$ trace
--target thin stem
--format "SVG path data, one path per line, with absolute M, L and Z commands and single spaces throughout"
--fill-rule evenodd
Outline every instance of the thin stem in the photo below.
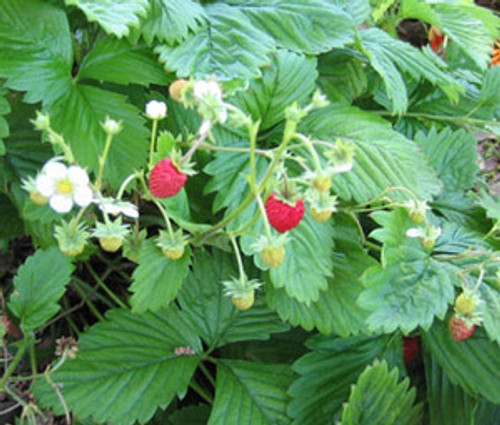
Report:
M 79 286 L 76 281 L 74 286 L 77 291 L 85 302 L 93 314 L 100 320 L 104 320 L 104 318 L 92 301 L 86 297 L 84 292 Z
M 37 363 L 35 347 L 35 339 L 34 335 L 32 335 L 29 341 L 29 345 L 30 361 L 32 373 L 34 376 L 37 372 Z
M 207 150 L 208 150 L 237 153 L 249 153 L 251 149 L 245 148 L 228 147 L 218 146 L 214 146 L 207 143 L 204 143 L 200 145 L 198 149 Z M 269 157 L 271 155 L 271 151 L 269 151 L 262 149 L 255 149 L 255 153 L 259 155 L 261 155 Z
M 485 269 L 483 268 L 481 268 L 479 278 L 478 276 L 478 280 L 474 288 L 474 292 L 478 290 L 481 285 L 482 284 L 485 272 Z
M 127 306 L 102 280 L 92 267 L 88 262 L 85 262 L 85 265 L 88 270 L 96 282 L 106 293 L 116 304 L 122 308 L 127 308 Z
M 105 163 L 111 146 L 111 143 L 113 139 L 113 134 L 111 133 L 107 133 L 107 135 L 104 150 L 102 154 L 99 158 L 99 168 L 98 175 L 95 186 L 97 192 L 99 192 L 102 184 L 102 180 L 103 176 Z
M 191 157 L 202 144 L 206 139 L 208 137 L 208 133 L 204 133 L 206 134 L 201 135 L 198 139 L 190 148 L 183 157 L 181 161 L 181 165 L 182 164 L 188 161 Z
M 122 183 L 117 194 L 116 199 L 119 200 L 121 199 L 126 188 L 130 182 L 137 178 L 137 173 L 132 173 L 134 174 L 129 175 Z
M 234 235 L 230 235 L 230 237 L 235 253 L 237 260 L 240 278 L 243 278 L 245 275 L 244 269 L 241 256 L 238 245 L 236 239 Z
M 365 240 L 363 243 L 365 246 L 373 250 L 380 252 L 382 251 L 382 247 L 369 241 Z
M 150 145 L 150 151 L 148 168 L 151 170 L 153 167 L 154 158 L 154 154 L 156 150 L 156 136 L 158 124 L 158 120 L 154 119 L 152 122 L 152 129 Z
M 79 222 L 83 216 L 87 208 L 87 206 L 85 206 L 80 209 L 75 219 L 71 228 L 71 235 L 74 235 L 74 233 L 76 230 Z
M 258 206 L 262 216 L 262 219 L 264 223 L 266 234 L 268 238 L 268 241 L 271 242 L 272 238 L 272 234 L 271 229 L 267 215 L 263 201 L 259 192 L 257 191 L 256 190 L 255 196 Z
M 199 364 L 200 369 L 204 375 L 214 388 L 215 388 L 215 381 L 209 371 L 203 363 L 204 362 L 200 362 L 200 366 Z
M 207 393 L 205 389 L 204 389 L 196 383 L 193 378 L 189 384 L 192 389 L 203 399 L 209 404 L 213 404 L 213 400 L 211 396 Z
M 296 137 L 298 137 L 301 141 L 303 146 L 305 146 L 311 154 L 312 157 L 317 171 L 321 170 L 321 164 L 317 153 L 310 139 L 303 135 L 297 132 Z
M 0 381 L 0 392 L 4 391 L 6 386 L 6 384 L 10 376 L 14 373 L 26 350 L 26 341 L 23 341 L 23 344 L 19 348 L 14 358 L 10 364 L 7 370 Z
M 454 122 L 466 124 L 470 123 L 471 124 L 494 125 L 498 125 L 497 121 L 477 119 L 465 116 L 459 117 L 446 116 L 442 115 L 436 115 L 421 113 L 414 113 L 408 112 L 404 114 L 403 113 L 402 117 L 409 117 L 422 118 L 440 121 Z M 369 111 L 369 112 L 377 115 L 388 116 L 393 116 L 389 111 Z
M 174 237 L 174 234 L 170 219 L 169 218 L 165 208 L 164 207 L 160 202 L 153 198 L 152 201 L 157 207 L 160 211 L 164 219 L 169 234 L 173 241 Z

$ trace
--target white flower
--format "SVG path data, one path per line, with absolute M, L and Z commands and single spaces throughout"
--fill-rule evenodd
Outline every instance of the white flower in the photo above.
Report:
M 333 166 L 332 171 L 338 173 L 343 173 L 348 172 L 353 168 L 353 164 L 352 162 L 349 162 L 345 163 Z
M 140 217 L 136 206 L 129 202 L 114 199 L 114 198 L 107 197 L 93 201 L 98 204 L 100 210 L 108 214 L 115 215 L 122 214 L 126 216 L 134 219 Z
M 406 235 L 408 237 L 412 238 L 416 238 L 420 237 L 424 235 L 424 233 L 421 229 L 417 228 L 411 228 L 407 230 Z
M 204 100 L 207 98 L 211 98 L 217 100 L 218 102 L 222 102 L 222 91 L 220 87 L 217 82 L 213 80 L 207 81 L 201 81 L 195 82 L 194 90 L 194 94 L 196 98 L 200 100 Z
M 163 102 L 155 100 L 152 100 L 146 104 L 146 114 L 149 118 L 153 120 L 157 120 L 161 119 L 165 117 L 167 112 L 167 105 Z
M 199 132 L 200 136 L 205 136 L 210 130 L 212 126 L 212 124 L 210 120 L 204 120 L 201 125 L 199 129 Z
M 49 204 L 52 209 L 59 213 L 66 213 L 71 211 L 74 203 L 81 207 L 85 207 L 91 203 L 93 198 L 92 190 L 89 185 L 89 178 L 85 170 L 78 166 L 72 165 L 68 167 L 63 163 L 55 161 L 49 161 L 43 168 L 41 172 L 37 177 L 35 183 L 37 191 L 43 196 L 49 199 Z

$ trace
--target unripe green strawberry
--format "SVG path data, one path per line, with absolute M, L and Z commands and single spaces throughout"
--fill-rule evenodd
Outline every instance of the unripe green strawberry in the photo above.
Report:
M 75 257 L 80 254 L 84 251 L 85 246 L 83 244 L 78 247 L 77 247 L 70 249 L 61 249 L 61 253 L 62 252 L 67 256 L 71 257 Z
M 76 219 L 72 219 L 70 222 L 62 221 L 60 225 L 54 227 L 54 235 L 58 242 L 60 251 L 66 255 L 71 257 L 75 257 L 83 252 L 90 234 L 87 231 L 84 223 L 76 223 Z
M 111 237 L 100 237 L 99 240 L 100 245 L 103 250 L 109 252 L 114 252 L 118 251 L 121 247 L 124 240 L 120 237 L 113 236 Z
M 462 341 L 467 339 L 471 337 L 474 333 L 476 328 L 475 324 L 468 326 L 465 321 L 461 319 L 454 314 L 453 314 L 450 319 L 448 326 L 451 335 L 454 340 L 458 341 Z
M 316 177 L 313 181 L 313 184 L 316 189 L 320 192 L 329 192 L 332 184 L 331 179 L 329 176 L 324 176 L 320 177 Z
M 464 292 L 457 297 L 457 298 L 455 302 L 455 307 L 457 312 L 463 315 L 469 315 L 475 312 L 477 306 L 475 300 L 466 296 Z
M 317 209 L 313 207 L 311 207 L 310 211 L 313 219 L 319 222 L 324 222 L 331 218 L 332 214 L 332 210 L 324 210 L 322 211 Z
M 242 311 L 250 309 L 253 306 L 254 302 L 254 292 L 253 290 L 250 292 L 245 296 L 233 296 L 232 298 L 232 302 L 238 309 Z
M 37 191 L 31 191 L 29 195 L 30 195 L 30 198 L 35 204 L 40 206 L 45 205 L 48 203 L 48 198 L 47 198 L 42 195 Z
M 285 246 L 270 246 L 261 250 L 259 254 L 261 259 L 270 267 L 276 267 L 280 266 L 283 262 L 285 257 Z
M 184 248 L 177 248 L 179 249 L 171 248 L 165 248 L 161 250 L 163 251 L 162 252 L 168 259 L 173 260 L 177 260 L 181 258 L 183 256 L 184 252 Z

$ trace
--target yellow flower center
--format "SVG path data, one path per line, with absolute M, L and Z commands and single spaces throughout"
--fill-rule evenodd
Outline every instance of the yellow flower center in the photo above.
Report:
M 58 181 L 57 180 L 56 191 L 57 193 L 62 194 L 66 194 L 64 195 L 71 194 L 73 191 L 73 185 L 69 179 L 62 179 Z

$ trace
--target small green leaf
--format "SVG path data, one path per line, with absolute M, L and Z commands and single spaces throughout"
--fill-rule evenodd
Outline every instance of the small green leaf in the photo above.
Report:
M 120 84 L 127 84 L 134 83 L 146 86 L 150 84 L 160 84 L 164 85 L 168 83 L 167 74 L 158 63 L 151 50 L 145 46 L 140 44 L 133 45 L 126 40 L 119 40 L 108 36 L 101 38 L 85 57 L 80 66 L 78 77 L 80 79 L 92 79 L 112 82 Z
M 423 414 L 422 403 L 414 407 L 416 393 L 414 388 L 409 390 L 410 383 L 408 377 L 398 384 L 399 376 L 398 369 L 394 368 L 389 372 L 387 362 L 376 360 L 372 366 L 368 366 L 360 376 L 350 395 L 349 399 L 344 407 L 342 415 L 341 425 L 417 425 L 421 424 Z
M 418 326 L 428 329 L 432 324 L 435 316 L 442 319 L 446 313 L 448 306 L 454 299 L 454 286 L 459 280 L 453 267 L 432 259 L 425 252 L 411 248 L 389 248 L 386 253 L 387 263 L 386 267 L 376 266 L 368 269 L 363 276 L 363 282 L 366 289 L 360 296 L 358 300 L 359 305 L 372 312 L 367 319 L 368 329 L 389 333 L 399 328 L 405 333 L 409 333 Z
M 466 393 L 474 397 L 481 395 L 493 403 L 500 403 L 500 387 L 498 383 L 498 372 L 500 368 L 500 357 L 498 353 L 498 343 L 487 340 L 482 329 L 477 329 L 473 336 L 465 341 L 457 342 L 452 338 L 445 322 L 437 321 L 431 329 L 422 335 L 426 345 L 450 379 L 451 383 L 461 386 Z
M 177 394 L 181 399 L 185 394 L 192 376 L 199 362 L 202 349 L 200 341 L 196 334 L 174 307 L 154 313 L 135 314 L 127 310 L 112 310 L 107 313 L 107 320 L 92 327 L 80 337 L 78 354 L 75 360 L 68 359 L 61 368 L 51 375 L 52 380 L 61 385 L 60 389 L 65 400 L 76 417 L 84 419 L 91 416 L 96 422 L 103 423 L 110 422 L 122 425 L 132 425 L 137 421 L 144 423 L 150 419 L 158 407 L 165 408 Z M 42 379 L 36 382 L 32 388 L 42 406 L 57 407 L 57 412 L 61 412 L 60 402 L 53 389 Z M 189 348 L 197 353 L 192 355 L 175 355 L 175 348 Z
M 310 339 L 307 344 L 312 351 L 302 357 L 294 363 L 293 370 L 301 375 L 290 387 L 288 392 L 292 397 L 288 410 L 289 415 L 294 419 L 293 425 L 312 425 L 328 423 L 334 423 L 334 417 L 341 411 L 342 405 L 348 397 L 352 386 L 363 371 L 366 365 L 370 364 L 376 358 L 402 358 L 402 345 L 401 338 L 388 335 L 386 336 L 359 337 L 353 338 L 341 338 L 333 336 L 317 336 Z
M 298 55 L 284 50 L 280 50 L 269 68 L 264 69 L 262 79 L 252 80 L 248 91 L 243 92 L 234 98 L 231 102 L 250 114 L 254 120 L 261 120 L 260 130 L 266 130 L 285 118 L 285 109 L 294 102 L 302 104 L 307 100 L 314 89 L 317 76 L 315 58 Z
M 133 294 L 130 300 L 134 312 L 145 312 L 146 310 L 157 311 L 161 308 L 168 306 L 172 300 L 176 297 L 181 285 L 189 270 L 191 252 L 190 248 L 186 245 L 184 255 L 178 260 L 171 260 L 165 257 L 161 250 L 155 243 L 154 238 L 150 238 L 141 245 L 138 262 L 139 266 L 135 270 L 132 276 L 133 280 L 130 290 Z
M 495 341 L 500 345 L 500 291 L 483 282 L 479 289 L 479 293 L 481 298 L 484 302 L 481 306 L 484 320 L 483 325 L 490 340 Z
M 290 240 L 286 245 L 286 252 L 285 259 L 282 265 L 269 271 L 270 280 L 275 288 L 284 288 L 287 295 L 308 306 L 319 299 L 321 291 L 327 290 L 328 285 L 327 278 L 332 276 L 331 266 L 333 250 L 333 230 L 330 223 L 319 223 L 315 221 L 306 213 L 305 217 L 297 227 L 289 232 Z
M 74 268 L 71 264 L 69 258 L 62 254 L 56 247 L 45 250 L 39 250 L 25 261 L 19 269 L 14 281 L 14 291 L 11 296 L 8 304 L 10 309 L 20 320 L 23 331 L 30 332 L 42 326 L 61 309 L 58 302 L 64 293 Z
M 147 17 L 142 21 L 140 29 L 142 34 L 147 43 L 151 44 L 155 39 L 162 43 L 165 42 L 171 44 L 183 40 L 188 36 L 190 31 L 196 33 L 203 24 L 206 17 L 203 7 L 193 0 L 153 0 L 150 5 Z
M 287 325 L 280 321 L 276 315 L 264 306 L 257 304 L 249 310 L 243 312 L 238 310 L 232 303 L 229 297 L 224 295 L 222 281 L 238 275 L 237 271 L 231 261 L 230 256 L 219 251 L 215 251 L 212 255 L 205 253 L 197 253 L 194 260 L 192 273 L 188 275 L 178 295 L 178 300 L 184 315 L 197 330 L 206 344 L 211 347 L 219 347 L 236 341 L 263 340 L 268 339 L 271 333 L 283 332 L 288 329 Z
M 272 1 L 266 0 L 230 0 L 229 4 L 234 5 L 251 19 L 253 24 L 275 38 L 277 45 L 298 53 L 318 54 L 353 42 L 356 30 L 355 25 L 349 14 L 345 12 L 330 1 L 322 0 L 304 0 L 284 1 L 276 0 Z
M 271 37 L 254 27 L 246 16 L 241 12 L 222 3 L 216 3 L 205 7 L 208 15 L 207 25 L 178 46 L 172 47 L 166 45 L 160 46 L 155 50 L 160 54 L 160 59 L 165 65 L 167 69 L 176 71 L 178 76 L 202 78 L 213 75 L 222 79 L 247 78 L 255 77 L 261 74 L 259 68 L 270 61 L 267 54 L 276 48 Z
M 129 35 L 130 27 L 138 27 L 140 20 L 139 16 L 146 16 L 148 5 L 148 0 L 66 0 L 66 4 L 76 6 L 84 12 L 90 22 L 98 22 L 106 32 L 114 35 L 119 38 Z
M 258 425 L 289 424 L 290 420 L 286 414 L 286 408 L 289 398 L 286 391 L 293 379 L 293 374 L 289 366 L 282 365 L 254 363 L 234 360 L 218 360 L 217 367 L 216 394 L 208 425 Z

